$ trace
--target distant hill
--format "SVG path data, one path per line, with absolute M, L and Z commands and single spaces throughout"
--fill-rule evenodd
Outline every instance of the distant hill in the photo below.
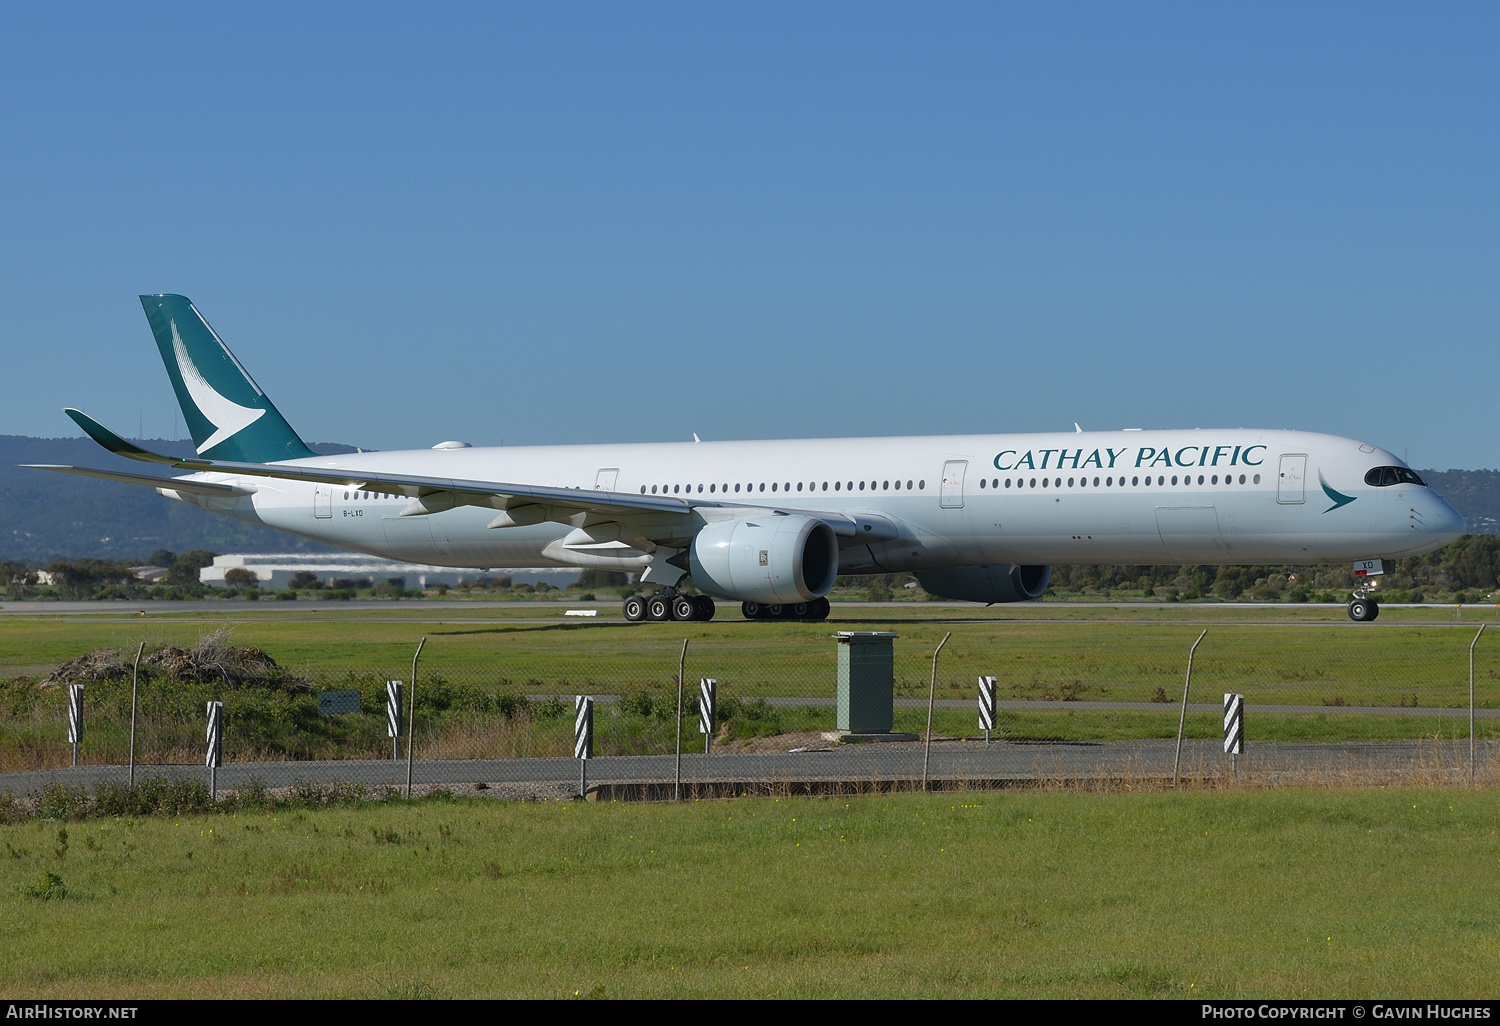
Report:
M 143 487 L 22 469 L 17 464 L 44 463 L 98 467 L 166 477 L 176 473 L 165 468 L 112 457 L 89 439 L 0 436 L 0 557 L 36 565 L 58 558 L 93 557 L 115 559 L 143 557 L 159 547 L 181 552 L 199 548 L 222 552 L 328 552 L 331 548 L 177 503 Z M 1500 534 L 1500 470 L 1422 471 L 1422 476 L 1463 514 L 1472 533 Z M 159 452 L 185 456 L 193 454 L 191 442 L 149 439 L 139 443 Z M 312 444 L 316 452 L 330 454 L 356 451 L 350 446 L 334 443 Z
M 89 439 L 0 436 L 0 558 L 38 565 L 56 558 L 92 557 L 114 559 L 142 558 L 159 547 L 183 552 L 203 548 L 219 552 L 331 552 L 335 549 L 169 500 L 144 487 L 26 469 L 17 465 L 31 463 L 84 466 L 166 477 L 181 473 L 168 468 L 115 458 Z M 186 456 L 194 454 L 191 442 L 148 438 L 138 444 L 163 453 Z M 333 454 L 355 451 L 353 447 L 330 442 L 310 445 L 318 453 Z
M 1469 532 L 1476 534 L 1500 534 L 1500 470 L 1463 470 L 1451 469 L 1447 471 L 1422 470 L 1418 472 L 1439 494 L 1443 496 L 1465 517 Z

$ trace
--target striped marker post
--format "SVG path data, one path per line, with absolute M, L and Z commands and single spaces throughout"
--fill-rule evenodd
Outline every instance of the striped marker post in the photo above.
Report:
M 223 705 L 222 701 L 209 701 L 207 705 L 207 724 L 206 737 L 207 747 L 205 763 L 209 770 L 210 794 L 211 800 L 216 799 L 216 772 L 222 761 Z
M 84 726 L 83 707 L 84 685 L 74 683 L 67 686 L 68 740 L 72 747 L 72 765 L 76 767 L 78 763 L 78 748 L 82 741 Z
M 575 700 L 575 736 L 574 757 L 580 761 L 580 797 L 586 797 L 586 774 L 588 761 L 592 756 L 593 732 L 593 708 L 594 702 L 592 696 L 576 695 Z
M 392 680 L 386 682 L 388 735 L 392 739 L 393 747 L 393 761 L 399 761 L 399 740 L 403 733 L 403 714 L 402 710 L 403 694 L 403 682 L 399 680 Z
M 979 725 L 984 732 L 987 746 L 991 740 L 991 732 L 995 729 L 997 705 L 996 678 L 992 676 L 980 676 L 978 680 L 978 705 Z
M 1234 757 L 1243 752 L 1244 742 L 1243 716 L 1244 704 L 1244 695 L 1227 693 L 1224 696 L 1224 752 L 1231 755 L 1232 773 L 1235 768 Z
M 700 679 L 699 725 L 700 733 L 704 734 L 705 740 L 705 755 L 709 754 L 711 738 L 715 728 L 716 720 L 716 679 Z

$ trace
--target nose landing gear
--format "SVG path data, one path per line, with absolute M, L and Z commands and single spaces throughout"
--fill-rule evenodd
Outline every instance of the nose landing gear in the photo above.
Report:
M 1354 592 L 1348 607 L 1348 614 L 1351 620 L 1358 622 L 1370 622 L 1375 620 L 1379 613 L 1378 603 L 1368 596 L 1368 588 L 1361 587 L 1358 591 Z

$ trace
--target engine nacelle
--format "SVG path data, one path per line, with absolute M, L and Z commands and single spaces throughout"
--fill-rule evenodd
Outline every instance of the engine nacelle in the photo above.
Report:
M 833 585 L 838 569 L 838 540 L 832 528 L 823 520 L 793 515 L 756 516 L 709 524 L 698 533 L 689 552 L 689 566 L 693 581 L 702 591 L 730 600 L 778 604 L 806 602 L 822 597 Z
M 918 581 L 927 592 L 942 598 L 989 603 L 1004 603 L 1034 600 L 1044 593 L 1050 580 L 1052 566 L 990 565 L 950 568 L 917 572 Z

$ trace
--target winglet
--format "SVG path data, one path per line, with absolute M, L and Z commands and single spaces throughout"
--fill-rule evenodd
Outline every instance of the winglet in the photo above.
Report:
M 104 448 L 118 455 L 131 459 L 147 462 L 167 464 L 177 464 L 179 460 L 143 449 L 129 442 L 79 410 L 65 407 L 64 412 L 90 437 Z

